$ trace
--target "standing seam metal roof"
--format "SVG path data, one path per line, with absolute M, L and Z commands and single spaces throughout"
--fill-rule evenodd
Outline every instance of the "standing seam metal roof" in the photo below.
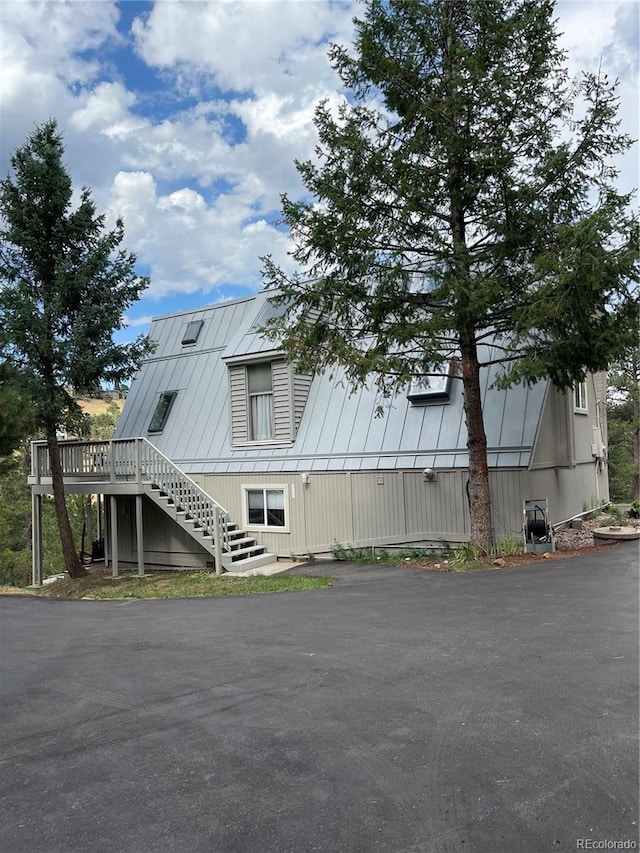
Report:
M 359 470 L 437 467 L 468 467 L 461 380 L 453 378 L 449 402 L 415 406 L 403 394 L 384 402 L 374 388 L 360 388 L 352 394 L 341 370 L 314 377 L 295 443 L 231 447 L 227 368 L 224 358 L 255 355 L 275 349 L 273 342 L 264 340 L 255 330 L 255 321 L 270 294 L 263 292 L 251 297 L 154 319 L 149 335 L 159 344 L 153 356 L 144 363 L 133 382 L 115 437 L 149 436 L 151 442 L 188 473 Z M 528 466 L 542 408 L 546 383 L 500 390 L 490 387 L 496 376 L 495 367 L 483 370 L 485 426 L 490 467 L 519 467 Z M 179 391 L 163 432 L 149 435 L 147 430 L 160 393 L 171 390 Z M 205 321 L 196 344 L 184 346 L 180 343 L 187 323 L 199 319 Z M 382 401 L 384 416 L 375 417 L 376 408 Z

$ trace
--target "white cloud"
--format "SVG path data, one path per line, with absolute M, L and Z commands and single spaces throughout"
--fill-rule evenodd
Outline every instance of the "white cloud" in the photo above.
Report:
M 128 248 L 136 252 L 151 267 L 151 284 L 148 294 L 155 299 L 174 292 L 211 294 L 217 288 L 235 283 L 255 289 L 260 286 L 258 257 L 270 253 L 276 255 L 283 263 L 287 262 L 288 238 L 265 220 L 253 221 L 249 193 L 221 195 L 213 204 L 207 205 L 202 195 L 187 187 L 164 195 L 160 194 L 151 174 L 143 172 L 119 172 L 114 181 L 110 206 L 111 219 L 120 214 L 124 220 Z
M 640 101 L 637 72 L 638 56 L 638 0 L 579 0 L 561 0 L 557 7 L 561 35 L 560 44 L 568 52 L 568 69 L 573 78 L 584 72 L 596 74 L 600 72 L 607 75 L 611 83 L 618 80 L 619 116 L 622 131 L 627 133 L 635 140 L 638 136 L 639 117 L 638 108 Z M 614 161 L 620 171 L 619 186 L 625 192 L 639 187 L 637 142 L 632 149 Z
M 333 74 L 326 59 L 325 38 L 342 39 L 352 36 L 351 11 L 345 4 L 332 3 L 327 0 L 270 0 L 238 2 L 234 0 L 192 3 L 176 0 L 170 3 L 156 3 L 149 16 L 137 18 L 132 28 L 141 55 L 149 65 L 166 68 L 180 67 L 185 85 L 196 86 L 201 73 L 211 74 L 220 88 L 233 90 L 258 92 L 288 90 L 287 77 L 306 68 L 305 79 L 332 80 Z
M 337 105 L 343 96 L 327 57 L 327 38 L 349 44 L 353 37 L 352 15 L 363 11 L 353 3 L 324 0 L 219 0 L 212 2 L 155 2 L 148 14 L 135 18 L 131 7 L 108 2 L 5 0 L 0 5 L 2 29 L 2 137 L 0 144 L 4 172 L 10 151 L 22 143 L 35 124 L 55 115 L 65 133 L 66 158 L 76 185 L 91 186 L 99 210 L 124 217 L 126 244 L 151 273 L 151 296 L 159 298 L 170 292 L 202 293 L 202 302 L 234 295 L 234 288 L 261 286 L 259 257 L 268 253 L 289 268 L 289 240 L 274 223 L 280 207 L 280 192 L 298 198 L 303 191 L 293 162 L 311 157 L 316 138 L 312 111 L 322 97 Z M 596 71 L 601 60 L 609 74 L 621 78 L 622 120 L 629 133 L 637 134 L 637 2 L 562 1 L 557 9 L 573 75 L 582 69 Z M 621 161 L 623 186 L 637 185 L 637 160 L 632 154 Z M 133 18 L 132 32 L 118 31 L 121 12 L 123 21 Z
M 81 132 L 85 132 L 91 129 L 95 129 L 101 131 L 107 128 L 113 133 L 113 128 L 126 124 L 129 110 L 133 107 L 136 101 L 136 96 L 127 90 L 118 82 L 111 83 L 105 82 L 98 84 L 94 90 L 86 93 L 82 98 L 84 104 L 73 112 L 69 120 L 71 126 Z
M 125 327 L 130 328 L 145 328 L 149 326 L 153 318 L 151 315 L 144 315 L 137 317 L 133 318 L 128 315 L 124 315 L 123 320 Z

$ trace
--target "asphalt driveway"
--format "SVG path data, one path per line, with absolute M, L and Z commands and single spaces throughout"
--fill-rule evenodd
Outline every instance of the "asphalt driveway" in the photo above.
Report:
M 458 575 L 379 567 L 321 566 L 339 579 L 332 589 L 257 596 L 174 601 L 72 602 L 17 597 L 0 599 L 2 720 L 0 849 L 8 853 L 93 851 L 244 853 L 476 851 L 502 853 L 598 849 L 602 842 L 638 843 L 638 543 L 627 543 L 606 552 L 519 569 Z

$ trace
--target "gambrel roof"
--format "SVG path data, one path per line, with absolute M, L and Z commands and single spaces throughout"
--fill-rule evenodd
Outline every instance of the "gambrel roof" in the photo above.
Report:
M 273 342 L 265 340 L 256 329 L 264 319 L 269 293 L 262 292 L 250 297 L 153 319 L 150 334 L 157 343 L 155 354 L 144 362 L 131 387 L 115 437 L 149 436 L 148 427 L 161 393 L 178 391 L 164 430 L 149 437 L 154 444 L 186 473 L 209 473 L 397 469 L 434 467 L 439 469 L 468 467 L 461 380 L 453 378 L 449 400 L 417 405 L 400 394 L 391 401 L 383 401 L 375 389 L 362 388 L 352 394 L 341 371 L 314 377 L 294 441 L 232 447 L 229 404 L 229 365 L 245 359 L 266 358 L 275 351 Z M 488 459 L 490 467 L 525 467 L 529 464 L 548 383 L 539 383 L 529 388 L 522 385 L 503 391 L 490 387 L 496 376 L 496 368 L 483 370 L 484 414 L 488 445 Z M 203 323 L 195 343 L 182 344 L 187 324 L 201 319 Z M 384 416 L 375 417 L 377 405 L 384 405 Z

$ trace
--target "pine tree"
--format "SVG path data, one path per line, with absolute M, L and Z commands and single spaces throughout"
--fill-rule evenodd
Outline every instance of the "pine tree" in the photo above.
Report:
M 369 0 L 363 20 L 356 20 L 355 52 L 333 45 L 329 56 L 349 93 L 340 108 L 321 102 L 314 117 L 319 139 L 315 160 L 295 164 L 311 199 L 298 201 L 282 196 L 283 220 L 290 230 L 298 273 L 290 277 L 269 258 L 263 259 L 266 286 L 276 288 L 285 315 L 269 325 L 291 358 L 309 370 L 322 371 L 339 362 L 355 387 L 373 378 L 384 395 L 399 393 L 413 377 L 425 376 L 453 359 L 461 374 L 468 439 L 471 541 L 486 551 L 492 546 L 492 525 L 480 369 L 499 362 L 502 385 L 549 378 L 561 389 L 608 365 L 637 334 L 637 222 L 629 212 L 630 196 L 616 192 L 611 158 L 630 147 L 631 140 L 618 129 L 616 87 L 600 72 L 569 81 L 549 0 Z
M 103 382 L 119 382 L 131 375 L 150 346 L 144 337 L 124 346 L 114 343 L 113 332 L 123 327 L 123 312 L 149 283 L 135 272 L 135 256 L 119 248 L 125 232 L 120 219 L 113 230 L 105 230 L 105 216 L 98 215 L 89 190 L 83 187 L 77 206 L 72 205 L 72 181 L 63 161 L 64 145 L 55 120 L 36 128 L 23 145 L 11 157 L 12 174 L 0 182 L 0 210 L 4 219 L 0 233 L 0 319 L 2 326 L 0 357 L 19 372 L 21 392 L 30 400 L 36 423 L 48 441 L 53 493 L 65 567 L 73 578 L 85 573 L 75 549 L 64 497 L 64 484 L 57 435 L 59 430 L 76 426 L 82 414 L 70 393 L 94 393 Z
M 609 379 L 608 408 L 608 456 L 611 496 L 613 500 L 624 501 L 640 501 L 640 346 L 635 346 L 626 353 L 624 358 L 611 367 Z

